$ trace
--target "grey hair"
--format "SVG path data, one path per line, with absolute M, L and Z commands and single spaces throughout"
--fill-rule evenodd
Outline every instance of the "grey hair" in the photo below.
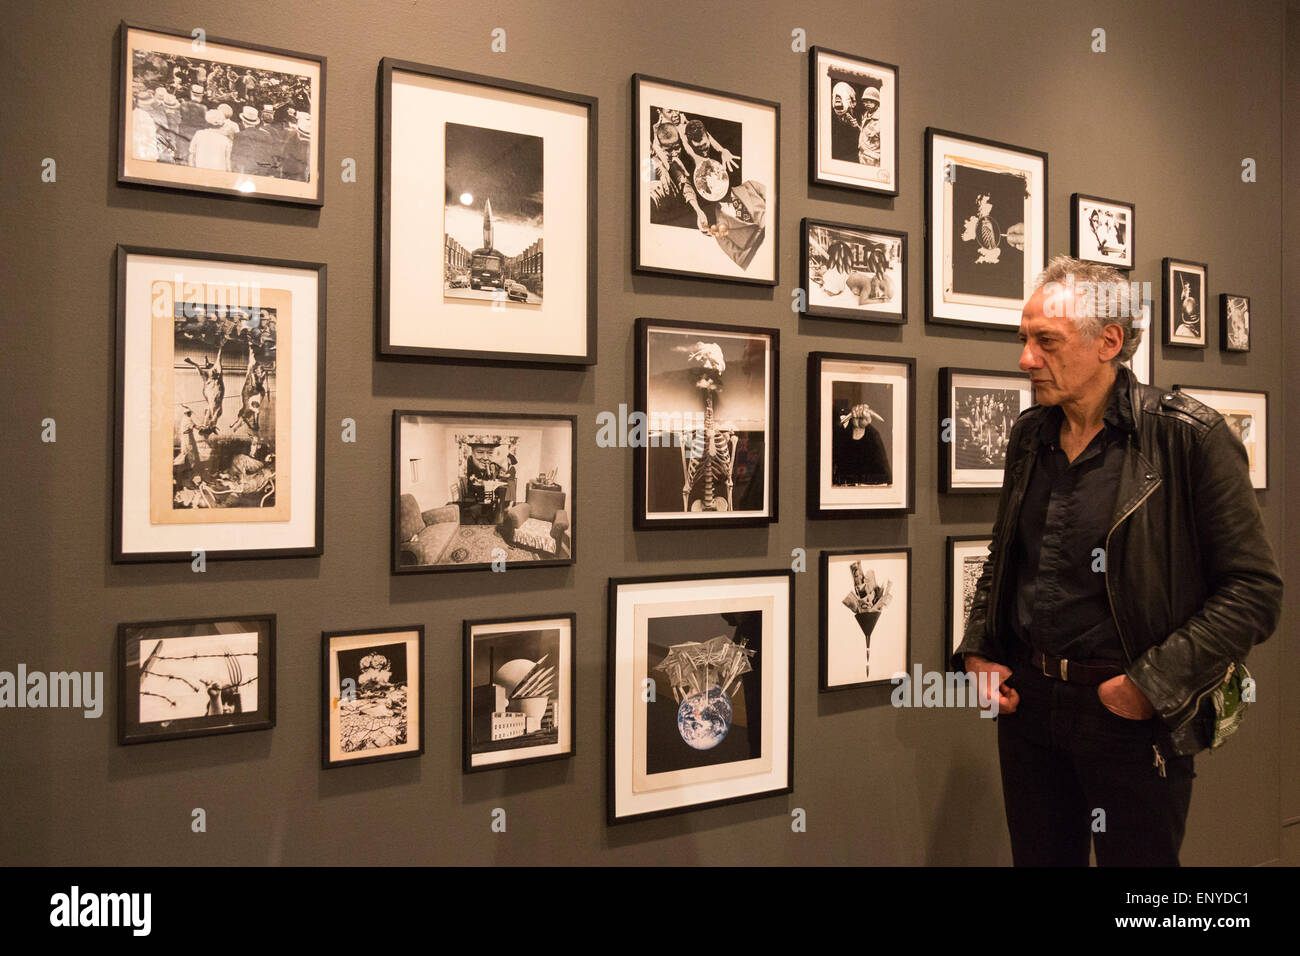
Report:
M 1141 342 L 1143 322 L 1134 322 L 1142 316 L 1141 295 L 1122 273 L 1110 266 L 1086 262 L 1067 256 L 1061 255 L 1052 258 L 1035 281 L 1035 292 L 1053 285 L 1077 292 L 1071 303 L 1072 318 L 1079 333 L 1090 341 L 1096 341 L 1106 325 L 1117 324 L 1123 332 L 1123 343 L 1119 352 L 1110 362 L 1116 366 L 1132 358 Z

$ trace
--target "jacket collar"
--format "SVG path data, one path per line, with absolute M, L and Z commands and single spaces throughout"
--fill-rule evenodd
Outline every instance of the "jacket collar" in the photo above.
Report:
M 1117 369 L 1115 380 L 1111 388 L 1103 414 L 1103 423 L 1117 430 L 1125 437 L 1136 437 L 1139 432 L 1137 423 L 1141 407 L 1140 387 L 1132 371 L 1123 365 Z M 1034 446 L 1045 444 L 1051 446 L 1057 442 L 1064 413 L 1059 405 L 1047 406 L 1034 434 Z

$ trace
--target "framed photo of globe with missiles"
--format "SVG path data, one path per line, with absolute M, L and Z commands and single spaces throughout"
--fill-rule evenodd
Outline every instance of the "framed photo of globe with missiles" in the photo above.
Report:
M 609 602 L 608 822 L 614 824 L 790 792 L 792 788 L 793 718 L 792 643 L 794 572 L 787 569 L 610 580 Z

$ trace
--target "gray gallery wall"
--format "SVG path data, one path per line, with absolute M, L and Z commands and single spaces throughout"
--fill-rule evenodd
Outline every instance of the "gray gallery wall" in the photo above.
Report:
M 609 576 L 788 566 L 791 550 L 908 544 L 914 550 L 913 658 L 929 669 L 942 667 L 944 535 L 986 531 L 996 500 L 936 493 L 937 370 L 944 365 L 1014 368 L 1018 352 L 1011 334 L 925 326 L 923 311 L 923 128 L 929 124 L 1049 152 L 1049 252 L 1068 252 L 1068 198 L 1074 190 L 1135 201 L 1138 213 L 1137 278 L 1157 283 L 1164 254 L 1209 262 L 1209 291 L 1252 295 L 1253 351 L 1244 357 L 1156 347 L 1156 380 L 1270 390 L 1272 485 L 1258 496 L 1268 532 L 1294 581 L 1300 572 L 1299 527 L 1282 512 L 1300 451 L 1283 430 L 1283 394 L 1296 398 L 1297 334 L 1283 335 L 1284 304 L 1300 294 L 1281 262 L 1297 262 L 1297 140 L 1288 138 L 1290 231 L 1282 248 L 1284 47 L 1292 51 L 1288 88 L 1296 91 L 1296 4 L 1287 47 L 1284 3 L 1157 2 L 762 2 L 713 5 L 702 24 L 699 4 L 670 0 L 640 9 L 594 0 L 473 5 L 420 2 L 9 2 L 0 49 L 4 347 L 0 668 L 106 670 L 111 706 L 99 721 L 66 711 L 0 711 L 0 858 L 6 862 L 79 863 L 1009 863 L 992 726 L 971 712 L 893 710 L 886 689 L 817 695 L 816 570 L 798 578 L 794 794 L 611 829 L 604 825 L 605 586 Z M 199 576 L 186 566 L 109 565 L 114 249 L 117 242 L 315 260 L 329 265 L 325 554 L 321 559 L 213 563 Z M 376 72 L 385 54 L 599 96 L 599 364 L 586 371 L 516 371 L 374 361 L 374 209 Z M 115 182 L 116 28 L 120 17 L 327 55 L 326 205 L 317 211 L 120 187 Z M 632 321 L 642 315 L 779 327 L 782 333 L 780 522 L 767 530 L 632 533 L 631 452 L 595 446 L 595 414 L 632 400 Z M 393 578 L 388 574 L 390 413 L 397 406 L 577 413 L 580 429 L 581 516 L 579 562 L 571 568 Z M 782 104 L 780 284 L 775 290 L 630 275 L 629 77 L 633 70 L 777 100 Z M 279 614 L 278 723 L 273 731 L 124 748 L 115 745 L 114 629 L 119 621 L 265 611 Z M 813 348 L 918 358 L 917 513 L 906 520 L 804 522 L 804 357 Z M 572 760 L 465 777 L 460 772 L 460 625 L 463 618 L 570 610 L 578 616 L 578 755 Z M 1283 859 L 1283 820 L 1300 818 L 1295 724 L 1299 718 L 1294 585 L 1281 633 L 1249 658 L 1262 692 L 1241 733 L 1220 753 L 1199 759 L 1184 862 L 1257 864 Z M 323 772 L 318 768 L 320 630 L 418 622 L 426 625 L 427 747 L 423 758 Z M 790 49 L 794 27 L 814 42 L 901 65 L 901 195 L 893 201 L 807 186 L 807 57 Z M 909 323 L 902 329 L 799 320 L 789 309 L 803 214 L 909 231 Z M 358 183 L 337 181 L 343 158 L 357 159 Z M 343 445 L 337 424 L 354 417 L 360 440 Z M 508 833 L 489 831 L 492 808 L 508 810 Z M 489 51 L 491 28 L 507 29 L 507 53 Z M 807 833 L 791 833 L 789 811 L 807 810 Z M 57 443 L 40 442 L 40 421 L 57 420 Z M 1108 52 L 1089 52 L 1094 27 L 1106 29 Z M 1258 182 L 1240 181 L 1244 156 L 1257 160 Z M 207 834 L 190 831 L 194 807 L 207 810 Z M 42 158 L 57 160 L 57 182 L 40 181 Z

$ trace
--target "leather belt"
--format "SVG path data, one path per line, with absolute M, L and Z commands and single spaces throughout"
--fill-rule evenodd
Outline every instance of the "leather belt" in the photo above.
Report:
M 1092 663 L 1068 660 L 1034 650 L 1031 655 L 1031 663 L 1036 670 L 1048 677 L 1071 683 L 1093 686 L 1124 673 L 1123 668 L 1116 664 L 1106 662 Z

